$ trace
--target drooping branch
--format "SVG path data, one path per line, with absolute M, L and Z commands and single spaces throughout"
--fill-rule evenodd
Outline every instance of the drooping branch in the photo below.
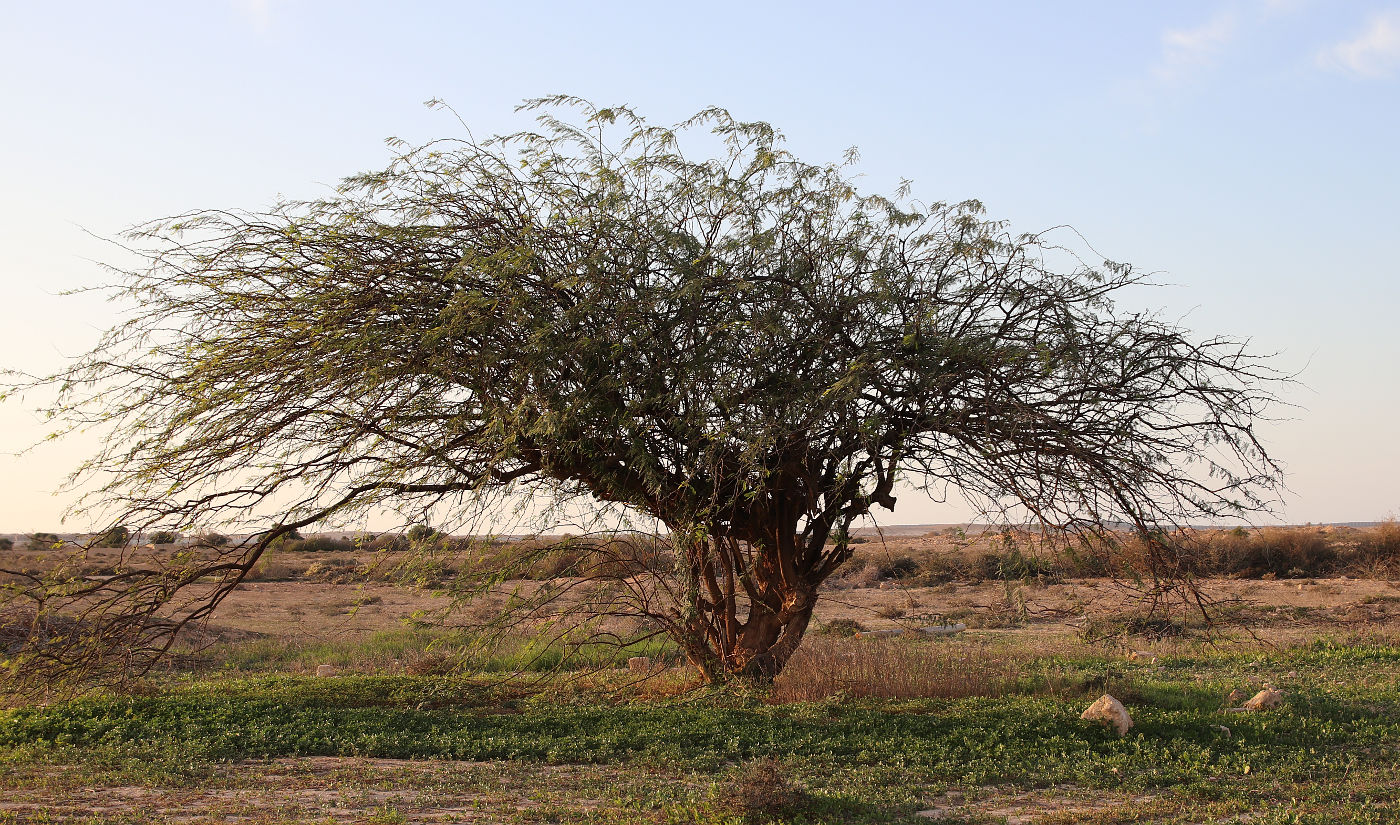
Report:
M 146 264 L 118 274 L 117 295 L 135 310 L 89 354 L 41 383 L 60 391 L 52 412 L 70 428 L 107 427 L 106 446 L 77 476 L 101 481 L 84 510 L 136 525 L 246 523 L 265 539 L 277 529 L 412 503 L 468 509 L 508 492 L 582 498 L 655 520 L 676 538 L 671 629 L 722 668 L 773 671 L 800 641 L 819 587 L 850 555 L 844 531 L 875 508 L 894 509 L 899 484 L 950 487 L 983 507 L 1073 531 L 1126 522 L 1148 537 L 1190 520 L 1268 509 L 1281 474 L 1254 431 L 1279 377 L 1237 341 L 1196 337 L 1154 316 L 1117 310 L 1112 299 L 1143 279 L 1130 267 L 1083 257 L 1043 236 L 1014 235 L 972 203 L 945 204 L 858 194 L 846 166 L 805 164 L 786 151 L 777 130 L 712 108 L 671 129 L 649 125 L 632 111 L 557 97 L 528 104 L 540 113 L 539 129 L 484 141 L 448 140 L 399 150 L 386 170 L 348 178 L 334 196 L 255 213 L 205 210 L 139 227 L 127 239 Z M 692 160 L 682 149 L 687 130 L 708 127 L 726 146 L 721 156 Z M 152 578 L 154 590 L 128 586 L 136 605 L 156 605 L 193 585 L 180 579 Z M 260 552 L 254 541 L 209 598 L 216 603 Z

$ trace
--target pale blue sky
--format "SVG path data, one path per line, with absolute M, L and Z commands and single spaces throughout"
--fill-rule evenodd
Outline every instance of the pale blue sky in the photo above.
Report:
M 383 165 L 388 135 L 418 140 L 457 133 L 455 120 L 420 105 L 433 96 L 449 101 L 479 136 L 529 124 L 511 109 L 523 98 L 560 91 L 633 106 L 654 120 L 671 121 L 712 103 L 779 126 L 800 158 L 824 162 L 857 145 L 869 190 L 887 190 L 906 176 L 924 200 L 980 199 L 1020 230 L 1070 223 L 1107 256 L 1159 272 L 1166 287 L 1129 296 L 1200 331 L 1248 336 L 1306 384 L 1288 392 L 1290 420 L 1264 426 L 1266 440 L 1291 471 L 1286 521 L 1372 520 L 1400 511 L 1400 445 L 1394 421 L 1400 402 L 1400 257 L 1400 3 L 1267 0 L 1154 3 L 536 3 L 528 4 L 295 2 L 291 0 L 205 0 L 193 3 L 0 3 L 0 363 L 42 372 L 89 345 L 112 316 L 100 301 L 55 293 L 103 279 L 93 260 L 118 260 L 91 233 L 108 236 L 145 219 L 199 207 L 263 207 L 277 196 L 314 196 L 346 174 Z M 52 529 L 69 498 L 50 494 L 92 444 L 79 440 L 0 460 L 0 531 Z M 14 451 L 45 431 L 23 404 L 0 404 L 0 451 Z M 955 521 L 962 511 L 905 498 L 894 522 Z

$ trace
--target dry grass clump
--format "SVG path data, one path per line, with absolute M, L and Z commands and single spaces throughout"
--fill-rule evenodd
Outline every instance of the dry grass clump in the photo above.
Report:
M 723 785 L 725 795 L 717 799 L 717 807 L 729 813 L 742 817 L 745 822 L 759 825 L 781 819 L 798 811 L 806 800 L 806 793 L 792 781 L 787 770 L 777 758 L 771 756 L 751 761 L 739 768 L 730 782 Z
M 1355 548 L 1353 567 L 1358 573 L 1364 570 L 1373 578 L 1391 578 L 1400 577 L 1400 522 L 1391 519 L 1363 533 Z
M 1274 527 L 1251 530 L 1240 528 L 1195 534 L 1204 550 L 1199 555 L 1201 573 L 1247 577 L 1271 576 L 1281 578 L 1292 578 L 1322 576 L 1336 572 L 1342 560 L 1339 548 L 1331 536 L 1319 529 Z
M 818 701 L 833 697 L 908 699 L 1003 695 L 1014 686 L 1021 674 L 1020 664 L 1010 656 L 1001 655 L 982 645 L 901 639 L 839 639 L 828 637 L 807 639 L 775 681 L 769 698 L 776 703 Z

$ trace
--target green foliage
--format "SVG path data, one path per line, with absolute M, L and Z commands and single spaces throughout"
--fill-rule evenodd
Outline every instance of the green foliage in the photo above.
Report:
M 173 531 L 163 530 L 159 530 L 150 534 L 149 539 L 150 543 L 158 546 L 175 544 L 179 539 L 179 535 Z
M 867 629 L 858 620 L 841 618 L 833 620 L 822 626 L 819 630 L 822 635 L 841 637 L 851 637 Z
M 883 578 L 897 580 L 911 577 L 920 571 L 920 564 L 913 558 L 906 556 L 887 559 L 880 562 L 878 566 L 879 575 Z
M 26 547 L 30 551 L 48 550 L 52 549 L 62 541 L 57 534 L 46 532 L 36 532 L 29 536 Z
M 984 554 L 979 560 L 977 571 L 981 578 L 1009 581 L 1016 581 L 1030 579 L 1053 580 L 1059 577 L 1054 561 L 1023 552 L 1019 547 L 1013 546 L 1004 552 Z
M 915 773 L 925 781 L 981 786 L 1006 782 L 1067 783 L 1103 788 L 1160 788 L 1243 777 L 1244 766 L 1271 782 L 1310 781 L 1390 759 L 1387 748 L 1400 736 L 1400 689 L 1394 649 L 1317 646 L 1270 660 L 1279 668 L 1314 662 L 1346 680 L 1320 679 L 1289 691 L 1288 708 L 1274 713 L 1231 715 L 1217 711 L 1231 660 L 1185 661 L 1125 692 L 1137 725 L 1125 739 L 1077 718 L 1087 696 L 1028 695 L 944 701 L 864 702 L 823 705 L 816 714 L 806 705 L 736 705 L 722 693 L 707 701 L 633 703 L 563 702 L 548 695 L 512 699 L 495 688 L 464 679 L 367 677 L 256 679 L 197 685 L 147 697 L 108 696 L 11 711 L 0 722 L 0 748 L 74 747 L 96 753 L 178 752 L 188 759 L 262 758 L 301 755 L 356 755 L 391 758 L 518 759 L 575 763 L 625 761 L 706 768 L 772 757 L 847 768 L 882 766 Z M 1214 726 L 1223 724 L 1233 731 L 1226 738 Z M 1104 664 L 1085 663 L 1102 673 Z
M 413 542 L 422 543 L 430 542 L 446 536 L 444 534 L 429 525 L 423 524 L 411 526 L 406 533 L 407 539 Z
M 789 152 L 778 129 L 711 107 L 672 127 L 653 125 L 632 110 L 560 96 L 526 102 L 539 123 L 516 134 L 398 146 L 386 169 L 353 176 L 321 200 L 280 204 L 264 213 L 220 208 L 157 221 L 131 232 L 126 246 L 141 259 L 115 291 L 135 308 L 94 350 L 48 380 L 59 392 L 51 413 L 75 431 L 100 422 L 111 434 L 86 468 L 96 507 L 117 503 L 128 523 L 309 525 L 391 508 L 464 520 L 513 492 L 539 493 L 666 526 L 674 563 L 596 567 L 561 554 L 548 577 L 578 574 L 614 581 L 616 599 L 574 613 L 642 613 L 674 634 L 710 679 L 723 670 L 768 677 L 781 670 L 810 618 L 818 586 L 849 558 L 847 542 L 827 543 L 830 532 L 895 503 L 896 484 L 935 479 L 995 511 L 1009 506 L 1048 522 L 1161 524 L 1267 510 L 1281 474 L 1252 431 L 1275 375 L 1235 340 L 1197 337 L 1146 312 L 1118 310 L 1112 300 L 1144 280 L 1131 266 L 1101 259 L 1073 237 L 1015 233 L 972 200 L 952 203 L 859 192 L 853 152 L 840 163 L 807 163 Z M 112 582 L 113 601 L 151 618 L 184 586 L 265 552 L 272 526 L 200 569 L 144 570 Z M 102 637 L 134 661 L 164 650 L 153 623 L 112 612 Z M 537 603 L 499 621 L 563 620 L 564 606 L 544 587 Z M 433 553 L 440 537 L 418 524 L 408 538 Z M 1042 576 L 1021 557 L 1000 578 Z M 487 589 L 500 568 L 459 585 L 458 592 Z M 215 603 L 236 581 L 227 576 L 204 596 Z M 24 595 L 60 611 L 41 586 Z M 634 589 L 622 579 L 672 579 Z M 65 659 L 52 647 L 35 664 Z M 750 591 L 763 605 L 742 615 Z M 622 602 L 637 592 L 674 595 Z
M 463 677 L 261 678 L 167 687 L 150 695 L 108 695 L 0 713 L 0 765 L 53 782 L 55 766 L 129 766 L 119 784 L 210 783 L 210 763 L 316 755 L 488 761 L 508 785 L 527 786 L 528 764 L 614 765 L 609 783 L 630 786 L 626 794 L 578 793 L 603 805 L 572 817 L 624 822 L 914 822 L 913 813 L 952 789 L 987 808 L 1030 798 L 1121 802 L 1129 807 L 1103 812 L 1109 821 L 1205 822 L 1265 809 L 1257 821 L 1380 824 L 1400 813 L 1400 791 L 1393 782 L 1394 744 L 1400 736 L 1400 651 L 1386 644 L 1319 641 L 1297 650 L 1171 657 L 1150 672 L 1095 657 L 1030 662 L 1018 694 L 995 698 L 901 701 L 833 701 L 771 705 L 749 692 L 715 691 L 662 700 L 544 688 L 536 692 Z M 1284 709 L 1258 714 L 1223 714 L 1220 701 L 1246 672 L 1265 675 L 1295 670 L 1309 674 L 1287 685 Z M 1076 717 L 1088 701 L 1106 691 L 1125 699 L 1137 724 L 1124 738 Z M 666 786 L 640 795 L 627 777 L 664 775 Z M 583 769 L 550 772 L 559 783 Z M 700 798 L 674 794 L 698 783 Z M 1073 821 L 1101 821 L 1093 813 Z
M 6 551 L 12 549 L 14 545 L 13 540 L 8 537 L 0 537 L 0 551 Z
M 130 540 L 130 531 L 125 525 L 119 525 L 109 530 L 97 539 L 95 546 L 105 548 L 117 548 L 122 547 Z

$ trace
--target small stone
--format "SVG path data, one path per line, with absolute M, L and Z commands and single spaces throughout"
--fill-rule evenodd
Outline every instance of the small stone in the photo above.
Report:
M 319 664 L 316 669 L 316 677 L 332 677 L 337 675 L 337 670 L 333 665 L 327 664 Z
M 1212 728 L 1219 732 L 1228 739 L 1233 735 L 1229 727 L 1222 725 L 1212 725 Z
M 628 670 L 636 672 L 645 672 L 650 670 L 651 666 L 651 661 L 649 657 L 643 656 L 637 657 L 630 657 L 627 662 Z
M 1271 710 L 1281 707 L 1283 703 L 1283 693 L 1266 687 L 1246 702 L 1242 707 L 1247 710 L 1256 711 Z
M 917 632 L 925 635 L 936 636 L 946 636 L 955 635 L 965 631 L 967 627 L 965 623 L 960 622 L 955 624 L 932 626 L 918 628 Z
M 1230 692 L 1225 701 L 1226 706 L 1231 707 L 1237 707 L 1249 698 L 1250 694 L 1243 690 L 1237 688 Z
M 1292 679 L 1296 679 L 1299 675 L 1297 671 L 1290 671 L 1286 674 L 1286 678 Z
M 1133 726 L 1133 722 L 1126 709 L 1118 700 L 1110 695 L 1105 694 L 1088 707 L 1081 715 L 1081 719 L 1098 722 L 1114 727 L 1120 736 L 1126 735 L 1127 731 Z

